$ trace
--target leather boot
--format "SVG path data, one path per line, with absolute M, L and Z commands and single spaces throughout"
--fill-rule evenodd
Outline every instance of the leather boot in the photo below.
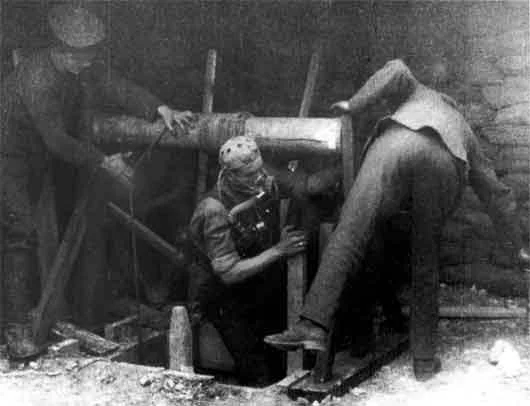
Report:
M 23 243 L 18 244 L 9 244 L 4 255 L 4 268 L 5 317 L 6 321 L 4 332 L 9 358 L 21 359 L 35 356 L 39 352 L 33 341 L 31 323 L 29 312 L 33 307 L 36 295 L 35 288 L 38 275 L 35 250 Z
M 5 333 L 9 359 L 20 360 L 31 358 L 37 356 L 42 350 L 34 343 L 31 325 L 30 323 L 10 323 L 6 326 Z
M 421 381 L 425 381 L 430 379 L 434 377 L 437 373 L 441 371 L 441 360 L 437 357 L 429 359 L 413 359 L 413 369 L 416 380 Z

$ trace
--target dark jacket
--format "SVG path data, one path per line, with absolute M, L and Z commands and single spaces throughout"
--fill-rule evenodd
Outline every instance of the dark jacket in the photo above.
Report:
M 509 240 L 516 249 L 522 247 L 519 225 L 516 215 L 516 204 L 513 192 L 510 188 L 499 181 L 488 159 L 484 154 L 477 138 L 458 109 L 456 103 L 453 99 L 418 82 L 409 69 L 401 60 L 394 60 L 387 63 L 381 70 L 377 71 L 349 101 L 353 113 L 361 112 L 367 106 L 384 98 L 395 108 L 394 113 L 381 119 L 376 126 L 376 130 L 365 146 L 365 151 L 370 145 L 372 140 L 383 132 L 388 122 L 396 122 L 414 131 L 429 129 L 434 130 L 454 157 L 464 165 L 464 172 L 469 183 L 484 205 L 489 215 L 505 238 Z
M 163 103 L 149 92 L 121 77 L 97 61 L 89 68 L 77 75 L 57 70 L 52 62 L 49 49 L 43 49 L 22 60 L 2 84 L 2 91 L 4 96 L 2 114 L 2 143 L 1 147 L 4 167 L 18 161 L 15 165 L 20 165 L 23 160 L 35 171 L 41 170 L 46 166 L 47 154 L 78 167 L 95 167 L 103 160 L 103 154 L 87 140 L 80 140 L 77 134 L 80 116 L 80 111 L 83 100 L 89 94 L 98 99 L 98 105 L 108 102 L 121 106 L 129 113 L 146 119 L 153 119 L 156 114 L 156 108 Z

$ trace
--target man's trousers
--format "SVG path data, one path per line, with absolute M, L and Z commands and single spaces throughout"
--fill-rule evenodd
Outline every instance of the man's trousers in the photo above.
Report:
M 338 224 L 323 255 L 317 274 L 307 295 L 302 316 L 323 326 L 329 328 L 336 313 L 346 282 L 351 278 L 355 279 L 367 249 L 367 245 L 374 235 L 377 224 L 405 209 L 410 210 L 412 222 L 411 239 L 412 296 L 411 311 L 411 348 L 415 359 L 431 359 L 435 356 L 438 314 L 439 246 L 442 226 L 457 204 L 463 187 L 463 178 L 460 165 L 433 131 L 416 132 L 397 124 L 392 124 L 383 131 L 379 137 L 375 138 L 367 151 L 358 175 L 345 201 Z

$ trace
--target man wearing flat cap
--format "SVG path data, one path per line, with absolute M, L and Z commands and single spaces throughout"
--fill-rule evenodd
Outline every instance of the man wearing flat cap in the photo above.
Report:
M 299 322 L 285 332 L 266 337 L 266 342 L 282 350 L 304 349 L 323 351 L 329 330 L 338 309 L 340 300 L 348 281 L 356 282 L 362 261 L 377 230 L 401 213 L 407 213 L 411 223 L 409 260 L 412 286 L 410 334 L 414 373 L 419 380 L 429 379 L 440 370 L 441 363 L 436 354 L 436 333 L 438 317 L 439 243 L 444 222 L 458 205 L 464 186 L 468 182 L 481 200 L 503 238 L 510 243 L 515 260 L 527 263 L 528 255 L 522 244 L 521 233 L 516 215 L 516 204 L 512 190 L 500 182 L 482 151 L 478 140 L 450 97 L 425 86 L 416 79 L 403 61 L 394 59 L 372 75 L 351 99 L 335 103 L 332 107 L 343 113 L 361 114 L 372 104 L 385 101 L 393 113 L 379 120 L 365 147 L 362 165 L 344 204 L 338 224 L 323 254 L 319 268 L 305 301 Z
M 121 106 L 129 113 L 148 120 L 161 116 L 168 128 L 187 125 L 192 113 L 173 110 L 148 91 L 122 78 L 96 60 L 97 53 L 105 37 L 105 26 L 97 16 L 86 9 L 64 4 L 52 8 L 47 17 L 56 41 L 48 48 L 39 50 L 21 61 L 2 84 L 4 101 L 1 122 L 2 137 L 1 156 L 2 207 L 5 245 L 4 256 L 5 337 L 9 355 L 16 358 L 23 358 L 34 355 L 37 351 L 30 326 L 29 311 L 35 303 L 31 287 L 38 280 L 36 224 L 35 213 L 46 180 L 57 162 L 86 173 L 104 175 L 129 189 L 131 170 L 120 158 L 108 157 L 88 140 L 78 138 L 80 107 L 88 95 Z

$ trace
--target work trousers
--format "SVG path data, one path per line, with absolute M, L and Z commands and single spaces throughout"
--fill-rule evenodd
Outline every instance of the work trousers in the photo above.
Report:
M 57 168 L 51 158 L 46 159 L 42 157 L 46 153 L 37 156 L 36 161 L 40 163 L 37 171 L 28 159 L 11 157 L 3 163 L 1 176 L 2 184 L 2 220 L 4 244 L 4 261 L 2 298 L 5 306 L 5 323 L 25 322 L 29 320 L 28 311 L 36 305 L 40 295 L 39 291 L 45 284 L 58 249 L 60 231 L 64 231 L 70 215 L 83 188 L 90 187 L 92 191 L 85 213 L 89 219 L 83 245 L 80 251 L 73 283 L 67 289 L 69 298 L 75 305 L 74 314 L 76 321 L 83 325 L 91 325 L 101 309 L 94 305 L 103 302 L 93 300 L 98 296 L 104 296 L 102 289 L 105 275 L 104 253 L 105 241 L 103 232 L 104 202 L 103 184 L 105 179 L 89 184 L 89 171 L 82 171 L 81 176 L 77 175 L 77 169 L 68 165 L 61 168 L 69 173 L 55 173 Z M 62 296 L 59 301 L 61 317 L 66 315 L 70 312 Z M 59 219 L 56 218 L 56 202 L 55 195 L 58 188 L 62 192 L 59 197 L 68 201 L 59 201 Z M 67 179 L 66 185 L 54 185 L 55 181 Z
M 4 320 L 6 324 L 28 323 L 28 311 L 36 304 L 39 279 L 37 260 L 37 245 L 36 220 L 34 216 L 41 187 L 47 178 L 47 172 L 38 173 L 38 179 L 32 175 L 30 164 L 22 157 L 5 157 L 2 163 L 0 180 L 2 184 L 1 202 L 2 206 L 2 224 L 3 250 L 0 298 L 5 306 Z
M 283 354 L 264 344 L 263 337 L 281 329 L 285 328 L 285 306 L 283 301 L 277 299 L 285 296 L 282 287 L 276 279 L 279 273 L 277 269 L 268 270 L 263 277 L 259 275 L 236 286 L 227 287 L 207 273 L 212 272 L 204 265 L 194 264 L 190 267 L 191 279 L 189 297 L 189 307 L 192 323 L 196 327 L 205 319 L 212 323 L 220 334 L 224 343 L 234 359 L 238 375 L 242 384 L 252 384 L 269 380 L 277 380 L 282 377 L 284 359 Z
M 357 177 L 344 203 L 338 224 L 323 254 L 319 269 L 305 300 L 302 316 L 327 328 L 331 326 L 347 281 L 357 276 L 369 242 L 374 235 L 377 225 L 404 209 L 409 209 L 412 222 L 411 233 L 411 278 L 412 287 L 410 333 L 413 356 L 417 359 L 431 359 L 435 356 L 438 314 L 439 263 L 439 245 L 442 226 L 457 204 L 463 187 L 463 178 L 460 165 L 433 131 L 417 132 L 397 124 L 390 124 L 372 143 L 368 149 Z

